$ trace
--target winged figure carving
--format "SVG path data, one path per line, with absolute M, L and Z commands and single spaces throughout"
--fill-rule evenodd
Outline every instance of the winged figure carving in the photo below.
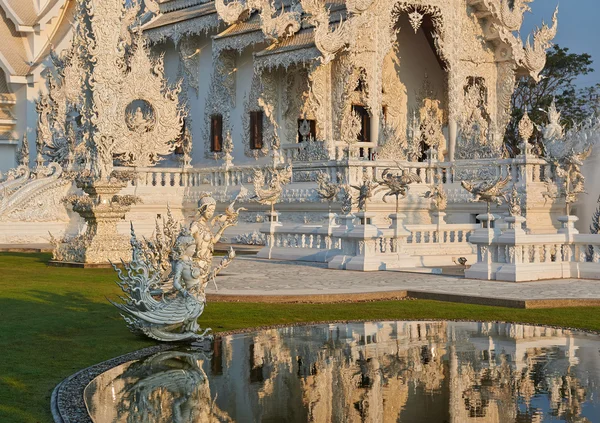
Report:
M 236 256 L 232 248 L 216 267 L 212 267 L 214 246 L 227 228 L 237 224 L 240 208 L 234 209 L 234 202 L 228 207 L 225 214 L 213 218 L 216 202 L 212 197 L 203 196 L 198 203 L 198 215 L 189 227 L 182 227 L 176 236 L 172 236 L 174 226 L 168 221 L 164 230 L 158 231 L 154 241 L 140 241 L 136 236 L 132 224 L 131 235 L 132 259 L 130 263 L 122 262 L 123 270 L 113 264 L 119 279 L 117 283 L 125 293 L 121 298 L 122 302 L 109 301 L 119 309 L 132 332 L 141 333 L 156 340 L 168 342 L 196 340 L 204 338 L 211 328 L 201 332 L 197 320 L 204 311 L 206 300 L 205 289 L 210 280 L 214 280 L 218 273 L 229 265 Z M 219 226 L 215 231 L 212 226 L 216 221 Z M 168 260 L 164 259 L 168 250 Z
M 336 53 L 345 49 L 350 39 L 351 31 L 348 21 L 339 20 L 341 21 L 333 31 L 330 26 L 330 12 L 326 9 L 325 4 L 322 0 L 300 0 L 303 10 L 311 16 L 307 19 L 308 23 L 315 26 L 315 44 L 323 56 L 321 60 L 325 65 L 335 58 Z
M 499 206 L 504 198 L 504 190 L 509 182 L 510 181 L 510 177 L 503 178 L 501 177 L 492 181 L 485 181 L 478 183 L 474 183 L 465 181 L 461 181 L 461 186 L 475 197 L 470 201 L 477 202 L 487 202 L 487 214 L 490 214 L 491 203 L 495 203 Z
M 284 186 L 290 183 L 292 178 L 292 169 L 289 165 L 281 169 L 273 168 L 269 170 L 267 179 L 262 169 L 254 169 L 253 182 L 255 194 L 251 199 L 256 201 L 264 205 L 271 205 L 271 213 L 274 213 L 274 205 L 280 200 Z
M 399 173 L 389 168 L 385 169 L 382 173 L 382 179 L 378 183 L 379 189 L 375 190 L 380 193 L 383 189 L 387 191 L 383 197 L 383 201 L 387 203 L 387 197 L 392 196 L 396 197 L 396 213 L 399 213 L 399 199 L 407 196 L 409 189 L 409 185 L 413 183 L 421 183 L 422 181 L 420 176 L 412 172 L 403 170 L 399 165 L 398 167 Z
M 331 212 L 331 205 L 333 201 L 337 198 L 341 190 L 341 185 L 335 182 L 331 182 L 328 174 L 323 172 L 319 172 L 316 177 L 318 186 L 316 190 L 318 196 L 329 203 L 329 212 Z

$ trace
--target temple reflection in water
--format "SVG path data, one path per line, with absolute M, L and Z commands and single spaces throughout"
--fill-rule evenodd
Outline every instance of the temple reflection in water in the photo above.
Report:
M 217 338 L 210 354 L 190 349 L 164 352 L 137 362 L 128 363 L 108 371 L 93 381 L 86 390 L 86 402 L 94 422 L 462 422 L 540 422 L 544 421 L 591 422 L 600 420 L 600 408 L 596 399 L 600 372 L 600 338 L 567 330 L 510 324 L 439 322 L 385 322 L 342 324 L 284 328 Z

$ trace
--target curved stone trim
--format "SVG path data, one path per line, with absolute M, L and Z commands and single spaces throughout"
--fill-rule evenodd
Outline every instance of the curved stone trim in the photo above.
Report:
M 58 384 L 53 391 L 51 397 L 51 410 L 53 418 L 56 423 L 93 423 L 88 413 L 84 400 L 84 389 L 94 378 L 110 369 L 130 361 L 141 359 L 159 352 L 165 351 L 174 348 L 176 344 L 161 344 L 155 346 L 149 347 L 111 359 L 84 369 L 68 377 Z

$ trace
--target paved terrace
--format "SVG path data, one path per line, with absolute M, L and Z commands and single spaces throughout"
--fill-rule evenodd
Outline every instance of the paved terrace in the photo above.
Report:
M 472 280 L 456 276 L 401 272 L 397 271 L 363 272 L 344 271 L 327 269 L 326 264 L 285 261 L 264 260 L 246 256 L 237 258 L 216 280 L 218 292 L 211 281 L 207 288 L 208 301 L 308 302 L 326 302 L 386 299 L 407 297 L 523 308 L 539 308 L 569 306 L 600 306 L 600 281 L 568 279 L 518 283 Z M 457 274 L 460 269 L 453 269 Z

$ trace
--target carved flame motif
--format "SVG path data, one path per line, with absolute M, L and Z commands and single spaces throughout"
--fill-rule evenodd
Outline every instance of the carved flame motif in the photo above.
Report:
M 558 17 L 558 5 L 552 18 L 553 24 L 551 28 L 544 22 L 541 28 L 537 28 L 533 35 L 533 44 L 531 44 L 529 36 L 524 49 L 524 59 L 523 64 L 529 71 L 533 79 L 537 82 L 541 81 L 540 73 L 546 65 L 546 50 L 552 45 L 552 41 L 555 37 L 557 33 Z

